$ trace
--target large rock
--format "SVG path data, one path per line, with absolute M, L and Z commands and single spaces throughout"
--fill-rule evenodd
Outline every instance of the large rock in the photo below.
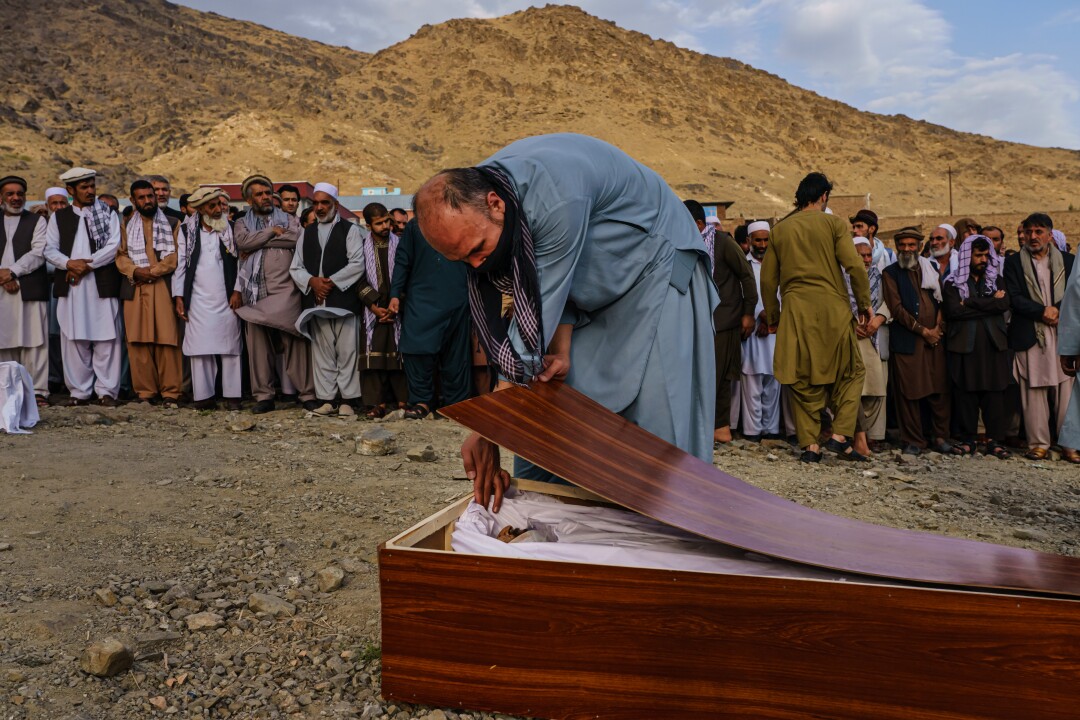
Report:
M 409 461 L 414 462 L 433 462 L 437 460 L 437 455 L 431 444 L 423 447 L 416 446 L 409 449 L 406 454 Z
M 281 598 L 272 595 L 261 593 L 254 593 L 249 596 L 248 603 L 249 609 L 257 613 L 267 613 L 278 617 L 295 615 L 296 609 L 295 605 Z
M 356 453 L 367 456 L 382 456 L 392 454 L 395 450 L 395 435 L 378 424 L 363 433 L 356 442 Z
M 134 659 L 131 650 L 120 641 L 114 638 L 108 638 L 89 646 L 80 658 L 79 665 L 84 672 L 100 677 L 111 677 L 130 668 Z
M 194 631 L 211 630 L 219 628 L 224 625 L 224 620 L 222 616 L 216 613 L 210 612 L 200 612 L 186 617 L 185 621 L 189 630 Z
M 345 574 L 341 567 L 333 566 L 329 566 L 316 572 L 316 581 L 320 592 L 328 593 L 338 589 L 342 586 Z

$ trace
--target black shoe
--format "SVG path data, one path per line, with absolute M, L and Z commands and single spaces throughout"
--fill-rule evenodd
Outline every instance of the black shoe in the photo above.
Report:
M 303 409 L 306 411 L 313 412 L 321 406 L 321 404 L 319 401 L 312 399 L 313 400 L 304 401 L 302 404 Z
M 279 402 L 286 404 L 294 404 L 299 402 L 298 394 L 280 394 L 277 398 Z
M 808 450 L 804 450 L 800 456 L 799 461 L 805 463 L 820 463 L 822 459 L 822 454 L 819 452 L 815 452 Z
M 196 401 L 192 404 L 192 408 L 196 410 L 217 410 L 217 401 L 212 397 L 200 401 Z
M 252 414 L 262 414 L 275 410 L 275 404 L 273 400 L 262 400 L 255 403 L 255 404 L 251 409 Z
M 225 399 L 227 409 L 231 411 L 238 411 L 242 409 L 242 404 L 240 399 L 236 398 L 227 398 Z
M 902 454 L 905 455 L 917 456 L 921 455 L 922 450 L 919 447 L 912 444 L 909 444 L 902 450 Z
M 100 406 L 107 407 L 116 407 L 118 404 L 116 399 L 110 396 L 105 396 L 99 397 L 98 403 Z
M 825 443 L 825 447 L 832 452 L 836 453 L 839 458 L 844 460 L 860 462 L 864 462 L 870 460 L 867 457 L 853 450 L 852 445 L 850 440 L 841 443 L 830 437 L 829 440 Z

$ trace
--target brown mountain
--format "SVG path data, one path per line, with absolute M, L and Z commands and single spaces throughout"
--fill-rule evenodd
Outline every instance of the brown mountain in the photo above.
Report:
M 548 132 L 581 132 L 609 140 L 662 173 L 682 196 L 736 200 L 735 214 L 768 215 L 785 212 L 801 174 L 818 168 L 832 175 L 841 194 L 872 193 L 874 208 L 888 215 L 939 214 L 947 210 L 946 166 L 961 171 L 954 184 L 958 212 L 1066 208 L 1080 196 L 1080 152 L 1032 147 L 959 132 L 904 117 L 866 113 L 802 89 L 737 61 L 691 52 L 563 6 L 532 9 L 492 20 L 459 20 L 421 28 L 410 39 L 370 56 L 158 1 L 91 3 L 55 0 L 44 10 L 27 0 L 0 0 L 5 41 L 0 47 L 0 61 L 8 70 L 0 97 L 0 172 L 24 172 L 41 188 L 72 162 L 101 168 L 114 192 L 136 172 L 162 172 L 181 188 L 198 182 L 235 180 L 257 169 L 274 177 L 336 181 L 347 194 L 364 185 L 391 185 L 411 189 L 437 168 L 474 163 L 513 139 Z

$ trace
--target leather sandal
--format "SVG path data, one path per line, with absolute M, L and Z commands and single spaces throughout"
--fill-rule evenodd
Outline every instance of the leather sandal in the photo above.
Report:
M 1080 450 L 1061 448 L 1061 458 L 1062 460 L 1072 464 L 1080 464 Z
M 1044 448 L 1040 448 L 1036 447 L 1029 450 L 1024 457 L 1027 459 L 1037 461 L 1046 459 L 1048 455 L 1048 450 Z

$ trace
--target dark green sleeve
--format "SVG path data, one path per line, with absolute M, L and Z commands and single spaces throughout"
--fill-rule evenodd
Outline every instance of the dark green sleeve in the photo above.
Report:
M 754 316 L 758 298 L 755 276 L 752 268 L 741 248 L 732 238 L 726 237 L 723 246 L 723 261 L 728 265 L 739 280 L 742 288 L 743 306 L 742 314 Z

